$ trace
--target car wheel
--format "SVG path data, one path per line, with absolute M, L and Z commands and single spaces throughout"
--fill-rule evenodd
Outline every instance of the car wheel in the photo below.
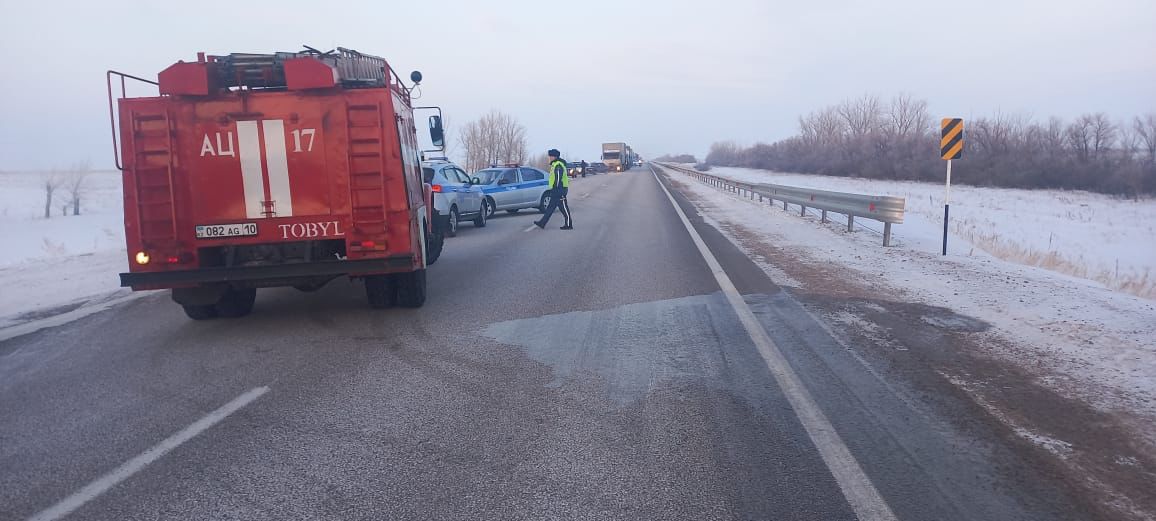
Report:
M 392 275 L 397 291 L 397 302 L 400 306 L 408 308 L 418 308 L 425 304 L 426 297 L 426 270 L 420 269 L 415 271 L 406 273 L 400 273 Z
M 519 212 L 521 210 L 519 209 L 510 209 L 505 211 L 510 214 L 515 214 Z
M 489 212 L 488 203 L 484 198 L 481 204 L 482 206 L 477 217 L 473 221 L 474 226 L 480 228 L 486 226 Z
M 378 309 L 390 308 L 396 304 L 398 292 L 392 275 L 373 275 L 364 277 L 364 283 L 368 302 L 371 308 Z
M 237 318 L 245 316 L 251 313 L 255 302 L 256 288 L 249 288 L 247 289 L 231 289 L 225 292 L 216 306 L 217 315 L 221 317 L 232 318 Z
M 215 305 L 181 305 L 185 313 L 190 319 L 199 321 L 204 320 L 209 320 L 217 317 L 217 310 Z
M 540 203 L 538 207 L 538 211 L 544 213 L 546 209 L 550 203 L 550 196 L 548 193 L 544 193 L 541 198 Z
M 484 201 L 487 205 L 487 211 L 488 213 L 487 218 L 492 218 L 497 210 L 495 201 L 492 198 L 488 197 Z
M 451 237 L 456 237 L 459 224 L 459 214 L 456 206 L 450 208 L 448 224 L 446 232 L 446 236 Z

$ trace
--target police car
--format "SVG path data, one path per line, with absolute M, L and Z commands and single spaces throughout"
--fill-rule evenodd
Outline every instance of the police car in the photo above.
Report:
M 472 177 L 477 179 L 485 198 L 485 204 L 490 215 L 499 210 L 504 210 L 510 213 L 516 213 L 522 209 L 533 208 L 544 211 L 549 202 L 547 173 L 539 169 L 515 164 L 496 166 L 475 172 Z
M 434 210 L 441 219 L 440 225 L 444 227 L 445 234 L 450 237 L 456 236 L 460 220 L 471 220 L 476 227 L 484 227 L 488 217 L 494 212 L 487 208 L 487 201 L 482 188 L 457 165 L 445 159 L 422 161 L 423 180 L 432 185 Z

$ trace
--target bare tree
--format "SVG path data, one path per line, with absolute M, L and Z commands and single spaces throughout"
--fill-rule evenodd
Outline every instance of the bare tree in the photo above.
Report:
M 1142 116 L 1136 116 L 1133 122 L 1133 127 L 1135 134 L 1139 137 L 1146 156 L 1147 161 L 1151 164 L 1156 163 L 1156 113 L 1149 113 Z
M 1092 142 L 1092 116 L 1085 114 L 1069 125 L 1066 131 L 1068 144 L 1080 162 L 1086 162 L 1091 158 Z
M 732 141 L 725 141 L 723 142 L 716 142 L 712 144 L 705 160 L 706 164 L 728 165 L 737 163 L 739 147 Z
M 813 145 L 832 146 L 837 144 L 847 132 L 847 126 L 836 107 L 830 107 L 813 113 L 800 119 L 801 136 L 804 142 Z
M 458 137 L 458 142 L 463 150 L 466 168 L 472 172 L 492 164 L 510 162 L 523 163 L 527 157 L 526 129 L 514 117 L 493 109 L 491 112 L 465 125 Z
M 1041 137 L 1046 153 L 1057 158 L 1062 157 L 1066 151 L 1065 146 L 1065 133 L 1063 121 L 1057 117 L 1049 118 L 1047 127 L 1043 129 Z
M 931 128 L 931 119 L 927 107 L 927 101 L 914 99 L 910 94 L 903 93 L 893 98 L 891 102 L 884 127 L 889 135 L 899 138 L 922 136 Z
M 72 215 L 76 216 L 80 215 L 80 210 L 81 200 L 87 190 L 86 180 L 90 172 L 90 163 L 86 160 L 75 164 L 67 171 L 63 177 L 63 185 L 67 192 L 68 202 L 72 207 Z
M 880 128 L 880 124 L 882 112 L 881 103 L 877 95 L 866 95 L 856 100 L 846 100 L 837 107 L 837 113 L 843 120 L 847 129 L 852 137 L 859 137 L 864 136 Z
M 45 207 L 44 216 L 48 220 L 51 216 L 53 197 L 57 191 L 62 186 L 65 178 L 56 168 L 41 175 L 41 186 L 43 187 L 45 195 Z
M 1096 159 L 1103 159 L 1113 147 L 1116 141 L 1117 135 L 1117 128 L 1105 113 L 1097 113 L 1092 116 L 1091 121 L 1092 153 Z

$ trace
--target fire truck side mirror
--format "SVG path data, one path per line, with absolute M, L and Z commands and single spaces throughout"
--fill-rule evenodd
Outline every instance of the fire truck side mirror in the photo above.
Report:
M 444 146 L 444 133 L 441 116 L 436 115 L 431 115 L 429 119 L 430 134 L 433 145 L 440 148 Z
M 423 77 L 421 72 L 416 70 L 411 72 L 410 78 L 412 82 L 416 85 L 421 83 Z

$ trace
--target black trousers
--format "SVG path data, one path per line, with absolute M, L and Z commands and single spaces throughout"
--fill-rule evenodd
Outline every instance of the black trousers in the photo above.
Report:
M 567 197 L 568 188 L 564 187 L 558 187 L 550 190 L 550 200 L 541 220 L 543 226 L 548 222 L 555 209 L 560 211 L 565 221 L 564 225 L 569 227 L 573 225 Z

